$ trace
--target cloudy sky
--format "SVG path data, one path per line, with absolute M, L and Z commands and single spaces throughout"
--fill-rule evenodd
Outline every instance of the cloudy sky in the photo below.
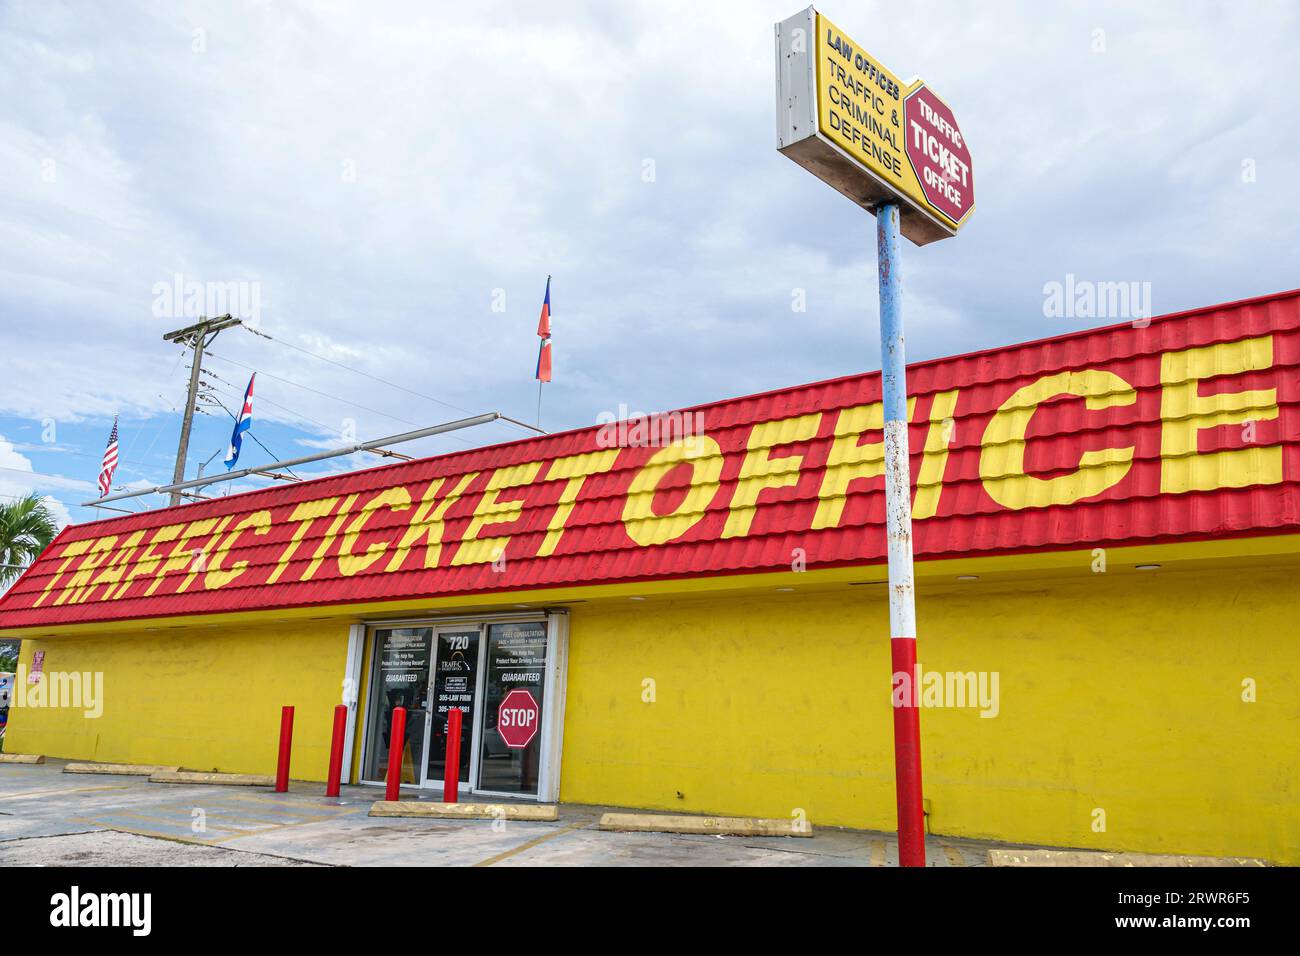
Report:
M 113 415 L 121 416 L 121 487 L 153 486 L 170 480 L 189 360 L 161 335 L 193 321 L 165 290 L 180 282 L 240 290 L 235 307 L 272 339 L 236 329 L 220 335 L 203 367 L 212 398 L 235 410 L 251 370 L 259 370 L 255 427 L 242 466 L 492 410 L 530 421 L 536 416 L 536 318 L 547 274 L 554 274 L 555 380 L 546 390 L 542 424 L 550 430 L 592 424 L 602 412 L 661 410 L 878 367 L 873 220 L 774 150 L 772 24 L 799 9 L 794 2 L 311 3 L 269 2 L 93 4 L 3 0 L 0 16 L 0 495 L 48 494 L 64 520 L 83 521 Z M 973 152 L 978 207 L 959 238 L 905 251 L 905 313 L 912 361 L 1011 343 L 1104 323 L 1044 317 L 1044 283 L 1078 279 L 1149 282 L 1156 313 L 1297 287 L 1300 129 L 1293 100 L 1300 71 L 1300 16 L 1286 3 L 828 3 L 820 9 L 899 75 L 922 75 L 953 107 Z M 231 419 L 215 405 L 197 419 L 186 475 L 227 444 Z M 521 430 L 500 423 L 403 447 L 425 455 L 519 437 Z M 304 470 L 304 475 L 376 462 L 359 456 Z

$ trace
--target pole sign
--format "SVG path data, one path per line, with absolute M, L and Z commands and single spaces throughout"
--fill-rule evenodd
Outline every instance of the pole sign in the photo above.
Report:
M 777 149 L 876 216 L 879 279 L 883 434 L 892 690 L 901 684 L 916 685 L 916 632 L 906 373 L 902 311 L 900 235 L 922 245 L 955 235 L 974 207 L 973 168 L 969 149 L 953 111 L 919 79 L 904 82 L 813 8 L 808 8 L 776 25 Z M 924 812 L 919 719 L 916 703 L 904 701 L 893 706 L 895 772 L 900 866 L 925 866 Z
M 777 149 L 873 214 L 881 203 L 896 202 L 900 205 L 902 234 L 919 245 L 954 236 L 974 208 L 974 176 L 970 152 L 953 111 L 921 79 L 903 81 L 811 6 L 776 25 L 777 87 Z

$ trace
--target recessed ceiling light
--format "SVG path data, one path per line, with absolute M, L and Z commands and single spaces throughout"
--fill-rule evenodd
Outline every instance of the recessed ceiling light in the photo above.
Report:
M 793 592 L 795 588 L 786 586 L 788 587 L 779 587 L 775 588 L 776 592 L 786 593 Z
M 1135 566 L 1135 570 L 1141 570 L 1145 571 L 1152 570 L 1157 570 L 1163 567 L 1159 564 L 1140 564 Z
M 971 574 L 967 574 L 963 575 L 959 575 L 955 578 L 959 581 L 974 581 L 979 580 L 979 576 Z
M 644 601 L 646 597 L 640 596 L 630 596 L 628 600 L 637 601 Z

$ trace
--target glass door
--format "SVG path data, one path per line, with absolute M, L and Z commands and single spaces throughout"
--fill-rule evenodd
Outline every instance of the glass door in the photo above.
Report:
M 461 710 L 459 777 L 461 792 L 536 796 L 545 777 L 541 766 L 549 752 L 544 726 L 549 728 L 548 669 L 552 664 L 547 620 L 513 620 L 504 621 L 430 622 L 372 626 L 361 777 L 363 782 L 381 784 L 386 777 L 392 738 L 392 710 L 400 705 L 408 711 L 400 766 L 403 786 L 444 789 L 449 715 L 453 708 Z
M 401 783 L 420 784 L 427 740 L 427 703 L 434 634 L 432 627 L 378 628 L 375 632 L 374 665 L 371 674 L 371 710 L 362 779 L 382 782 L 386 778 L 390 747 L 394 745 L 392 738 L 392 710 L 399 705 L 407 709 L 406 730 L 402 759 Z
M 483 729 L 479 743 L 477 789 L 502 794 L 537 794 L 543 741 L 541 730 L 545 697 L 548 639 L 546 621 L 513 623 L 492 623 L 488 628 L 484 688 L 482 700 Z
M 448 719 L 451 708 L 459 708 L 462 712 L 459 764 L 459 783 L 472 788 L 471 773 L 474 762 L 472 745 L 477 717 L 476 701 L 478 692 L 479 660 L 482 632 L 479 626 L 442 627 L 437 630 L 428 713 L 429 733 L 423 785 L 441 788 L 445 781 Z

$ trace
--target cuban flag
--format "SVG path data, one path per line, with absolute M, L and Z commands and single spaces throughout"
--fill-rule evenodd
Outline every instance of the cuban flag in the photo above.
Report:
M 237 418 L 232 434 L 228 451 L 224 464 L 228 471 L 232 469 L 237 462 L 241 450 L 243 434 L 251 428 L 253 395 L 255 372 L 250 378 L 245 394 L 241 412 Z
M 539 351 L 535 374 L 536 379 L 540 382 L 550 382 L 552 378 L 551 351 L 551 327 L 550 276 L 548 276 L 544 301 L 541 310 L 537 332 L 540 339 Z

